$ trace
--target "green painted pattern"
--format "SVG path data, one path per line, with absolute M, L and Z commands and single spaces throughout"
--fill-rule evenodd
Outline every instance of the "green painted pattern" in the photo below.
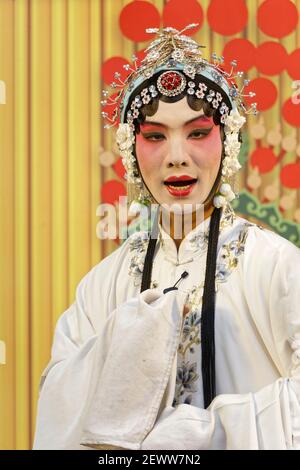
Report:
M 250 193 L 245 188 L 239 193 L 239 197 L 233 201 L 232 206 L 236 213 L 241 215 L 241 216 L 251 220 L 272 230 L 295 244 L 295 245 L 300 247 L 300 225 L 296 223 L 283 218 L 276 204 L 272 203 L 264 204 L 260 203 L 257 198 Z

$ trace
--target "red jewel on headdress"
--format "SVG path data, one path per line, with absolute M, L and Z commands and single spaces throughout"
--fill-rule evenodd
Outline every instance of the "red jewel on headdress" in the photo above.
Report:
M 182 79 L 177 73 L 171 72 L 169 72 L 162 78 L 161 83 L 164 88 L 168 90 L 172 90 L 177 89 L 180 85 L 182 81 Z
M 160 75 L 157 81 L 157 87 L 160 92 L 164 95 L 169 96 L 174 96 L 181 93 L 184 89 L 186 85 L 186 80 L 183 74 L 179 72 L 175 71 L 166 71 Z

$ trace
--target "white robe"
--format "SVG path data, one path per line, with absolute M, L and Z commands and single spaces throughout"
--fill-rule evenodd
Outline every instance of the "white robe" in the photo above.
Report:
M 147 232 L 139 232 L 132 235 L 117 249 L 93 268 L 78 285 L 74 302 L 59 319 L 56 327 L 51 359 L 41 378 L 34 449 L 89 449 L 94 445 L 132 449 L 300 449 L 300 250 L 282 237 L 236 216 L 228 207 L 221 218 L 216 275 L 215 345 L 216 351 L 216 397 L 208 409 L 203 409 L 201 364 L 200 322 L 209 219 L 198 225 L 181 243 L 178 252 L 174 242 L 159 225 L 159 235 L 153 264 L 151 288 L 140 294 L 141 279 L 147 244 Z M 190 274 L 178 284 L 179 290 L 163 294 L 162 290 L 173 285 L 185 269 Z M 183 318 L 183 306 L 187 302 L 191 311 Z

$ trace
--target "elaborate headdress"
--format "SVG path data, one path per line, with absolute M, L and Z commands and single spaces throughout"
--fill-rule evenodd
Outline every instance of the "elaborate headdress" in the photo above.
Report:
M 224 127 L 226 137 L 224 142 L 225 156 L 222 162 L 222 183 L 218 192 L 214 198 L 214 206 L 219 207 L 234 199 L 235 195 L 230 186 L 230 179 L 240 168 L 238 157 L 240 149 L 239 132 L 246 119 L 241 114 L 257 114 L 255 102 L 247 109 L 243 100 L 245 96 L 254 97 L 254 92 L 244 93 L 244 88 L 249 84 L 249 80 L 244 80 L 240 90 L 237 85 L 235 79 L 243 77 L 243 72 L 235 72 L 237 62 L 232 60 L 230 72 L 223 67 L 224 58 L 212 53 L 212 62 L 203 58 L 201 49 L 206 46 L 200 45 L 191 38 L 181 33 L 197 26 L 197 24 L 190 24 L 181 31 L 168 27 L 161 30 L 155 28 L 147 29 L 147 33 L 157 33 L 157 37 L 146 50 L 146 55 L 139 65 L 136 56 L 133 57 L 134 66 L 124 65 L 129 74 L 123 81 L 120 72 L 115 72 L 115 81 L 110 85 L 113 89 L 119 91 L 110 98 L 107 91 L 103 91 L 105 98 L 101 103 L 104 107 L 113 106 L 114 110 L 111 116 L 107 111 L 103 111 L 102 115 L 108 122 L 104 127 L 109 128 L 119 124 L 116 137 L 126 174 L 128 195 L 131 200 L 136 197 L 136 190 L 140 191 L 138 201 L 146 204 L 150 201 L 144 186 L 133 151 L 135 140 L 135 121 L 139 117 L 142 106 L 150 103 L 152 99 L 164 95 L 170 97 L 186 93 L 209 103 L 219 117 L 220 122 Z M 156 84 L 148 85 L 146 81 L 158 73 Z M 135 92 L 145 82 L 144 88 L 132 99 Z

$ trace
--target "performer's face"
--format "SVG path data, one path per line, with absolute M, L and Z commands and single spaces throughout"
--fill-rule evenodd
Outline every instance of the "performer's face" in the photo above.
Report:
M 148 188 L 158 203 L 171 205 L 175 203 L 184 204 L 202 204 L 208 196 L 217 176 L 221 161 L 222 149 L 222 143 L 219 125 L 215 125 L 212 117 L 206 117 L 202 111 L 196 111 L 190 108 L 185 97 L 180 101 L 173 103 L 159 102 L 158 110 L 153 116 L 147 117 L 145 122 L 140 126 L 141 132 L 136 135 L 136 153 L 141 173 Z M 174 194 L 163 182 L 171 176 L 180 176 L 187 175 L 198 180 L 188 194 Z

